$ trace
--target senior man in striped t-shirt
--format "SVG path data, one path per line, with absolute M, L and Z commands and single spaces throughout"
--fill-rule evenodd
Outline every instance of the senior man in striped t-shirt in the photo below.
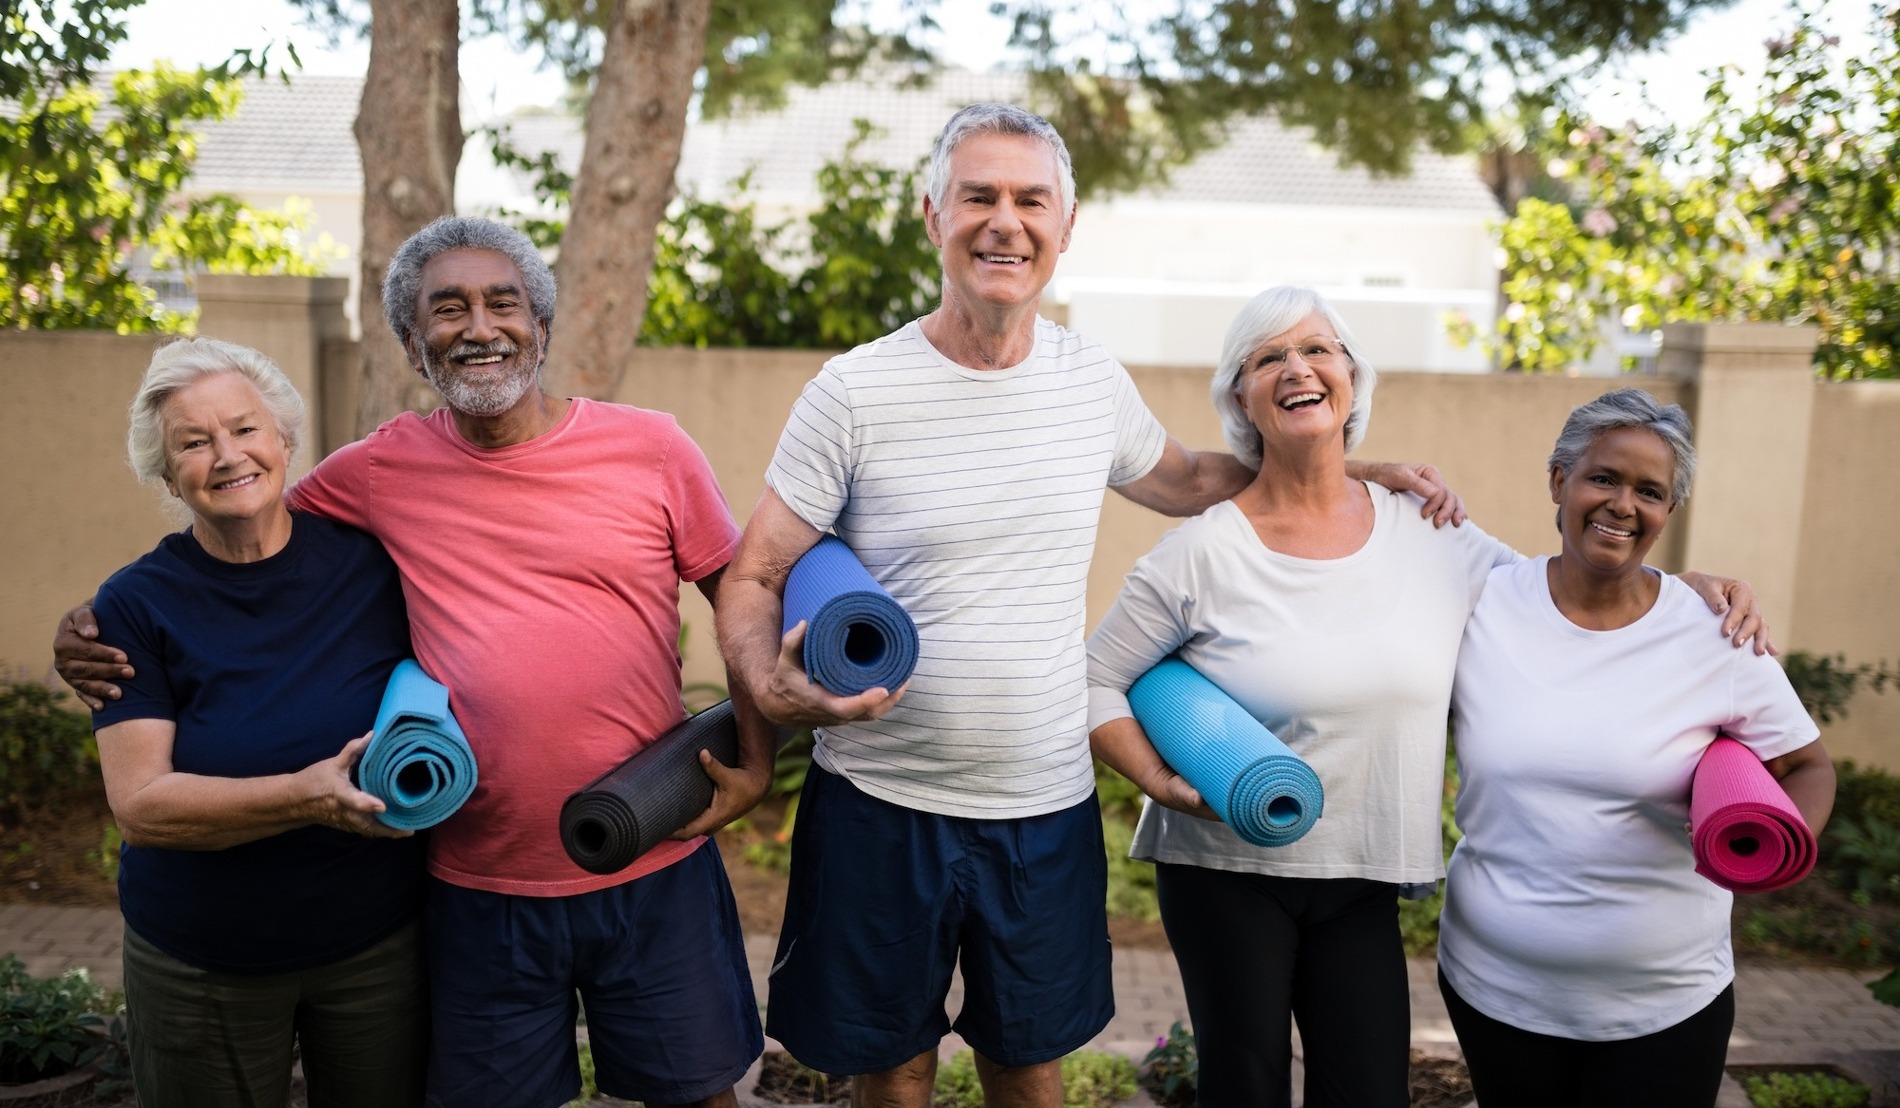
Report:
M 1144 405 L 1126 371 L 1097 344 L 1036 316 L 1039 299 L 1074 228 L 1074 184 L 1062 138 L 1044 119 L 1010 105 L 982 104 L 955 114 L 932 151 L 924 209 L 929 237 L 943 254 L 942 303 L 932 314 L 828 362 L 795 405 L 767 474 L 767 486 L 721 586 L 718 633 L 731 672 L 777 722 L 818 724 L 817 746 L 795 830 L 791 887 L 771 983 L 767 1030 L 808 1067 L 856 1076 L 854 1103 L 925 1107 L 930 1101 L 939 1041 L 953 1027 L 972 1046 L 989 1106 L 1060 1104 L 1059 1059 L 1099 1033 L 1113 1013 L 1102 838 L 1086 724 L 1085 587 L 1105 486 L 1168 515 L 1192 515 L 1238 492 L 1253 476 L 1230 455 L 1188 450 L 1170 438 Z M 806 680 L 799 661 L 803 626 L 780 638 L 783 590 L 792 564 L 828 530 L 838 534 L 915 620 L 923 643 L 917 670 L 904 688 L 839 698 Z M 1374 465 L 1361 475 L 1427 496 L 1427 511 L 1447 520 L 1462 510 L 1426 469 Z M 952 1025 L 943 1004 L 959 958 L 965 982 L 964 1006 Z

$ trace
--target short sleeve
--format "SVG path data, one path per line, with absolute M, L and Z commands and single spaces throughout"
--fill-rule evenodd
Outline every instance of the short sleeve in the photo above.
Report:
M 1806 712 L 1781 666 L 1771 656 L 1757 655 L 1747 646 L 1737 648 L 1725 643 L 1722 648 L 1732 651 L 1730 701 L 1732 711 L 1720 730 L 1745 745 L 1765 762 L 1805 746 L 1819 737 L 1819 729 Z
M 672 441 L 669 446 L 663 476 L 667 511 L 673 540 L 675 566 L 680 578 L 689 582 L 697 581 L 725 566 L 738 545 L 739 531 L 705 454 L 681 427 L 671 424 Z
M 1166 431 L 1145 404 L 1126 369 L 1113 362 L 1115 427 L 1114 456 L 1107 483 L 1112 486 L 1124 485 L 1144 477 L 1159 461 L 1166 446 Z
M 819 531 L 828 530 L 843 510 L 849 493 L 854 446 L 852 413 L 848 394 L 842 378 L 828 365 L 806 386 L 793 407 L 767 472 L 767 483 L 797 516 Z
M 369 530 L 367 519 L 371 487 L 371 448 L 369 438 L 347 444 L 331 454 L 291 487 L 285 500 L 291 510 L 307 512 L 364 530 Z
M 99 632 L 98 641 L 123 651 L 135 672 L 134 677 L 119 682 L 121 697 L 93 714 L 93 730 L 131 719 L 177 719 L 178 709 L 163 661 L 162 631 L 152 610 L 121 580 L 115 579 L 102 586 L 94 600 L 93 611 Z
M 1485 532 L 1474 523 L 1468 521 L 1456 527 L 1447 528 L 1460 542 L 1465 565 L 1470 606 L 1474 609 L 1492 570 L 1522 561 L 1523 557 L 1507 544 Z M 1423 502 L 1407 493 L 1407 500 L 1416 505 Z
M 1103 724 L 1134 715 L 1125 694 L 1135 681 L 1191 638 L 1185 542 L 1178 539 L 1179 529 L 1166 535 L 1158 546 L 1134 565 L 1112 607 L 1087 642 L 1088 726 L 1091 731 Z

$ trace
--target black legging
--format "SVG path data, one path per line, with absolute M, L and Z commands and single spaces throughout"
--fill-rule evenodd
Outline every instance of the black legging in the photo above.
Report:
M 1437 980 L 1465 1057 L 1479 1105 L 1488 1108 L 1566 1108 L 1613 1104 L 1626 1108 L 1692 1108 L 1713 1106 L 1719 1094 L 1735 1009 L 1732 983 L 1701 1011 L 1670 1027 L 1638 1038 L 1613 1041 L 1581 1041 L 1523 1030 L 1477 1011 L 1454 991 L 1441 972 Z
M 1181 973 L 1200 1059 L 1197 1104 L 1202 1108 L 1285 1108 L 1290 1104 L 1291 1019 L 1297 1018 L 1303 1045 L 1306 1105 L 1315 1108 L 1404 1108 L 1408 1103 L 1410 1012 L 1406 968 L 1397 922 L 1398 886 L 1369 880 L 1271 877 L 1214 870 L 1188 865 L 1157 865 L 1157 892 L 1163 921 Z

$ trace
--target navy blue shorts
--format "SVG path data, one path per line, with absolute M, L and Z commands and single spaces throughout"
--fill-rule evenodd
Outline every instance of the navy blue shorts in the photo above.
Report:
M 807 778 L 793 834 L 791 883 L 770 988 L 767 1029 L 800 1063 L 828 1073 L 851 1074 L 886 1071 L 932 1049 L 952 1027 L 976 1051 L 999 1066 L 1027 1066 L 1057 1059 L 1085 1044 L 1105 1027 L 1114 1012 L 1106 912 L 1106 860 L 1098 805 L 1093 797 L 1065 811 L 1019 819 L 975 819 L 923 813 L 875 798 L 814 764 Z M 965 999 L 953 1025 L 945 1015 L 945 998 L 960 957 Z
M 580 1086 L 575 1033 L 578 991 L 601 1093 L 625 1099 L 669 1103 L 697 1101 L 730 1088 L 763 1050 L 762 1036 L 733 895 L 717 850 L 708 844 L 663 870 L 607 889 L 565 897 L 531 897 L 473 890 L 432 879 L 427 910 L 427 946 L 433 1023 L 427 1101 L 442 1108 L 554 1108 L 578 1096 Z

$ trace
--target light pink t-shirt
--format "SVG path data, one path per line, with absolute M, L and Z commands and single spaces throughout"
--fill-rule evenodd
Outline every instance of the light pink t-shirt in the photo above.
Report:
M 651 742 L 685 715 L 681 699 L 678 587 L 724 567 L 737 545 L 738 531 L 703 454 L 668 414 L 576 398 L 559 425 L 530 442 L 493 450 L 472 446 L 456 432 L 446 407 L 421 418 L 407 412 L 330 456 L 291 490 L 290 504 L 361 528 L 381 539 L 400 569 L 416 654 L 425 671 L 446 685 L 479 764 L 479 786 L 463 808 L 431 832 L 430 871 L 455 885 L 518 895 L 565 896 L 610 887 L 662 868 L 696 850 L 702 840 L 663 843 L 620 874 L 590 875 L 567 858 L 559 840 L 559 810 L 566 797 Z

